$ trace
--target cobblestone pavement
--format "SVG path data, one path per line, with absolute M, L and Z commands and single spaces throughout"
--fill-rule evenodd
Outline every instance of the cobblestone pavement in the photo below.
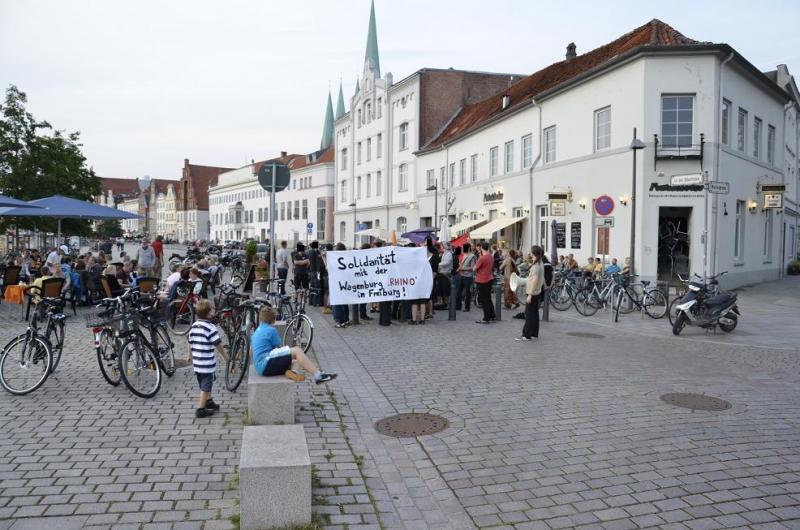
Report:
M 395 528 L 679 528 L 800 528 L 800 395 L 796 321 L 798 284 L 791 280 L 742 291 L 742 329 L 720 339 L 694 331 L 676 338 L 664 331 L 667 323 L 627 315 L 617 326 L 601 315 L 587 320 L 573 313 L 552 313 L 537 342 L 514 343 L 523 322 L 504 312 L 502 322 L 487 326 L 473 324 L 479 314 L 458 313 L 458 322 L 448 322 L 444 313 L 422 327 L 378 327 L 375 321 L 341 330 L 333 329 L 330 318 L 310 309 L 315 324 L 314 354 L 324 369 L 341 374 L 335 382 L 323 386 L 299 385 L 297 419 L 305 426 L 314 469 L 314 510 L 319 526 L 338 529 Z M 210 419 L 194 420 L 195 381 L 189 369 L 180 369 L 151 401 L 133 397 L 124 387 L 112 388 L 101 378 L 92 349 L 91 337 L 80 316 L 70 318 L 64 358 L 57 372 L 36 392 L 23 398 L 0 393 L 0 528 L 234 528 L 238 505 L 236 479 L 246 386 L 238 394 L 218 393 L 224 412 Z M 451 426 L 437 435 L 397 440 L 377 433 L 372 424 L 387 415 L 411 411 L 430 411 L 447 417 Z M 732 402 L 730 411 L 706 412 L 675 408 L 659 400 L 661 394 L 678 391 L 703 392 Z M 22 330 L 18 307 L 0 306 L 0 343 Z M 773 344 L 754 344 L 754 334 L 773 316 L 791 324 L 770 329 Z M 599 334 L 595 339 L 567 334 L 577 332 Z

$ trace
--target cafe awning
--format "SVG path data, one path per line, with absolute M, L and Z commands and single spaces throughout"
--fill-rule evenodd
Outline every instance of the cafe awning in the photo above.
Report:
M 470 233 L 470 237 L 474 240 L 483 239 L 491 239 L 494 233 L 518 222 L 525 220 L 525 217 L 506 217 L 504 218 L 496 219 L 474 230 Z
M 451 226 L 450 229 L 451 234 L 457 234 L 460 232 L 468 230 L 475 226 L 479 225 L 480 223 L 484 222 L 484 219 L 477 219 L 475 220 L 471 219 L 467 219 Z

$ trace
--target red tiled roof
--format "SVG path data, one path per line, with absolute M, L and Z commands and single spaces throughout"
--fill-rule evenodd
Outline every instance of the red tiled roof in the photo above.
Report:
M 426 150 L 438 147 L 476 128 L 492 118 L 516 106 L 529 103 L 530 99 L 571 80 L 582 74 L 599 67 L 619 56 L 641 47 L 676 46 L 687 46 L 703 44 L 686 37 L 670 26 L 657 19 L 653 20 L 622 36 L 610 43 L 573 58 L 555 63 L 519 81 L 507 89 L 481 101 L 463 108 L 443 130 L 440 134 L 422 148 Z M 501 108 L 503 95 L 511 96 L 510 104 L 505 111 Z
M 182 180 L 189 180 L 192 188 L 192 193 L 194 201 L 194 205 L 188 204 L 188 209 L 208 210 L 209 206 L 209 202 L 208 187 L 217 184 L 218 175 L 223 172 L 231 170 L 231 168 L 226 168 L 193 164 L 189 164 L 187 158 L 185 161 L 184 174 Z M 182 198 L 182 191 L 178 191 L 179 198 Z
M 150 179 L 150 187 L 155 183 L 155 189 L 156 193 L 166 193 L 169 185 L 174 185 L 177 191 L 178 180 L 164 179 Z
M 295 170 L 320 164 L 329 163 L 334 162 L 334 149 L 332 145 L 324 151 L 312 153 L 308 155 L 301 156 L 299 159 L 295 159 L 290 166 L 290 170 Z M 312 161 L 311 156 L 315 154 L 317 158 Z
M 138 194 L 139 188 L 138 179 L 134 178 L 119 178 L 101 177 L 101 188 L 104 193 L 109 190 L 115 195 L 129 194 L 132 195 Z

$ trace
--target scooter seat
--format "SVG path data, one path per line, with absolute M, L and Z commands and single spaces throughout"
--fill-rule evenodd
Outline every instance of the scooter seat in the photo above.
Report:
M 706 305 L 725 305 L 730 303 L 736 300 L 736 295 L 731 293 L 722 293 L 717 295 L 706 300 Z

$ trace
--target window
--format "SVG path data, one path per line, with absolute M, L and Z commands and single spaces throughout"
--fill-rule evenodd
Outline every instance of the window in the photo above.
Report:
M 496 176 L 498 171 L 498 147 L 495 146 L 490 149 L 490 177 Z
M 371 161 L 372 141 L 370 137 L 368 140 L 367 138 L 366 149 L 366 161 Z
M 434 185 L 435 174 L 434 170 L 430 169 L 432 170 L 427 170 L 426 175 L 426 187 L 431 189 Z
M 669 96 L 662 96 L 662 134 L 661 143 L 664 148 L 682 148 L 691 147 L 692 143 L 693 117 L 693 105 L 694 97 L 690 95 L 673 95 Z
M 292 189 L 296 189 L 297 185 L 297 179 L 293 179 L 292 182 Z
M 269 212 L 269 208 L 265 208 L 264 211 L 264 220 L 266 221 L 270 221 Z
M 341 150 L 341 165 L 340 169 L 345 170 L 347 169 L 347 160 L 348 150 L 345 148 Z
M 356 180 L 356 185 L 355 198 L 357 199 L 361 199 L 361 189 L 362 177 L 358 176 Z
M 398 169 L 398 191 L 407 191 L 408 168 L 407 164 L 401 164 Z
M 286 205 L 283 201 L 281 204 L 280 219 L 281 221 L 285 220 L 285 212 L 286 208 L 285 207 Z
M 369 123 L 371 122 L 371 103 L 368 102 L 365 107 L 365 112 L 366 122 Z
M 721 140 L 724 145 L 729 145 L 729 137 L 730 133 L 729 118 L 731 103 L 727 100 L 723 100 L 722 106 L 721 127 Z
M 765 212 L 764 230 L 763 253 L 764 260 L 770 260 L 772 257 L 773 221 L 772 210 L 768 208 Z
M 464 185 L 466 182 L 466 158 L 460 160 L 459 165 L 459 179 L 460 185 Z
M 768 124 L 767 152 L 767 160 L 770 165 L 775 165 L 775 136 L 776 130 L 774 126 Z
M 263 213 L 262 208 L 259 208 L 258 210 L 258 214 L 257 218 L 260 223 L 262 221 L 262 217 Z
M 360 165 L 362 160 L 362 146 L 361 142 L 357 142 L 357 164 Z
M 358 109 L 357 112 L 357 127 L 360 128 L 362 123 L 362 113 L 360 109 Z
M 402 123 L 399 128 L 399 150 L 401 151 L 407 149 L 408 145 L 408 123 Z
M 544 130 L 544 163 L 553 163 L 556 159 L 556 127 L 552 126 Z
M 734 259 L 741 262 L 743 259 L 744 236 L 745 228 L 744 224 L 745 220 L 745 214 L 746 210 L 745 201 L 736 200 L 735 232 L 734 251 Z
M 307 199 L 303 199 L 302 202 L 302 214 L 301 219 L 305 219 L 308 220 L 308 203 Z
M 313 186 L 312 182 L 313 178 L 313 176 L 309 176 L 308 178 L 307 187 L 311 188 Z
M 407 230 L 407 221 L 406 217 L 399 217 L 397 220 L 397 232 L 400 234 L 405 233 Z
M 317 211 L 316 220 L 316 224 L 317 232 L 316 239 L 321 241 L 325 239 L 325 234 L 324 229 L 326 213 L 326 204 L 324 198 L 317 198 L 316 205 Z
M 381 196 L 382 192 L 382 173 L 381 171 L 377 171 L 376 176 L 376 196 Z
M 378 118 L 378 119 L 382 117 L 382 98 L 377 98 L 376 113 L 376 118 Z
M 475 182 L 478 178 L 478 155 L 472 155 L 469 159 L 469 178 L 470 182 Z
M 366 177 L 366 196 L 367 198 L 371 197 L 371 174 L 367 174 Z
M 514 141 L 510 141 L 505 143 L 504 149 L 505 159 L 505 173 L 509 173 L 513 172 L 514 158 Z
M 455 184 L 455 163 L 450 163 L 449 166 L 449 175 L 448 184 L 449 190 L 453 188 Z
M 761 119 L 757 117 L 754 117 L 753 142 L 754 142 L 753 149 L 753 157 L 760 160 L 761 152 L 760 148 L 761 144 L 763 123 Z
M 529 169 L 532 164 L 532 135 L 528 134 L 522 138 L 522 169 Z
M 737 144 L 737 148 L 739 151 L 746 152 L 746 142 L 747 128 L 748 114 L 746 110 L 739 108 L 738 113 L 738 121 Z
M 611 111 L 610 107 L 605 107 L 594 112 L 594 135 L 595 139 L 594 146 L 594 150 L 597 151 L 609 148 L 611 139 Z
M 288 201 L 287 204 L 287 209 L 286 218 L 287 220 L 291 220 L 292 218 L 292 201 Z
M 439 185 L 439 189 L 445 189 L 446 179 L 445 181 L 446 169 L 443 165 L 440 169 Z
M 376 158 L 378 159 L 382 158 L 382 135 L 380 132 L 378 135 L 377 133 L 376 144 Z
M 343 202 L 347 202 L 346 195 L 346 179 L 341 181 L 340 186 L 340 202 L 345 203 Z
M 346 224 L 343 220 L 340 223 L 340 231 L 339 238 L 340 242 L 341 242 L 345 241 L 346 237 Z

